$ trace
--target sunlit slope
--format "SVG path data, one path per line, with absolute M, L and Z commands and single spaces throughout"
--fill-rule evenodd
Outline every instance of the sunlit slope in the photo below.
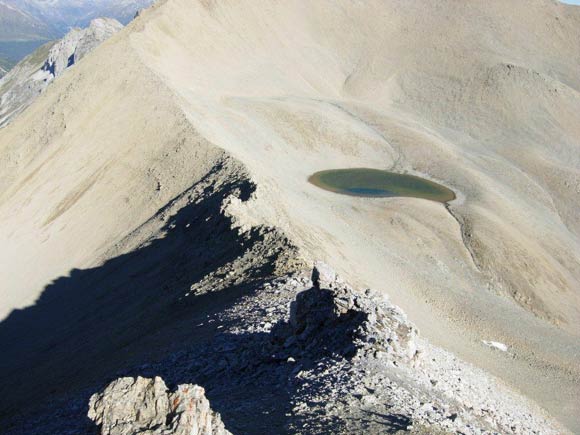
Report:
M 168 3 L 134 40 L 146 60 L 192 105 L 188 107 L 199 128 L 213 131 L 222 146 L 255 161 L 262 152 L 240 142 L 258 142 L 256 135 L 249 136 L 240 130 L 254 128 L 271 141 L 286 142 L 287 152 L 325 155 L 323 162 L 374 145 L 367 157 L 377 166 L 424 172 L 455 187 L 466 199 L 453 207 L 464 220 L 467 228 L 465 236 L 476 262 L 500 292 L 511 295 L 526 308 L 567 328 L 580 322 L 580 281 L 578 197 L 580 85 L 576 69 L 580 63 L 579 14 L 570 7 L 542 1 L 513 3 L 497 2 L 427 5 L 422 2 L 366 2 L 339 6 L 330 2 L 274 4 L 268 6 L 238 2 L 172 2 Z M 368 133 L 345 137 L 333 112 Z M 284 170 L 303 181 L 304 169 L 289 165 Z M 322 113 L 318 120 L 308 111 Z M 313 157 L 302 162 L 306 168 Z M 367 136 L 375 135 L 375 144 Z
M 579 14 L 576 9 L 554 2 L 401 2 L 269 2 L 190 2 L 173 0 L 151 13 L 131 39 L 143 58 L 182 99 L 182 106 L 199 132 L 246 163 L 261 186 L 255 203 L 239 211 L 246 223 L 266 221 L 283 228 L 314 257 L 322 257 L 362 284 L 383 288 L 419 322 L 428 335 L 490 367 L 563 414 L 576 412 L 578 335 L 580 320 L 580 221 L 578 217 L 580 162 L 580 84 L 577 72 L 580 61 Z M 455 189 L 459 198 L 446 209 L 440 205 L 413 200 L 374 201 L 349 199 L 319 191 L 305 182 L 317 170 L 354 166 L 375 167 L 422 174 Z M 507 343 L 523 362 L 509 368 L 509 361 L 484 349 L 480 342 L 490 336 Z M 536 369 L 555 366 L 545 383 L 530 383 Z M 552 394 L 558 381 L 564 388 L 565 404 Z M 574 383 L 559 377 L 563 373 L 573 373 Z
M 385 291 L 410 314 L 424 335 L 511 382 L 573 427 L 578 424 L 578 334 L 580 322 L 580 142 L 580 14 L 573 8 L 549 1 L 428 2 L 424 1 L 217 1 L 169 0 L 147 12 L 57 81 L 18 121 L 0 133 L 0 269 L 2 313 L 31 304 L 48 283 L 75 268 L 89 267 L 116 252 L 115 244 L 197 180 L 224 150 L 246 166 L 259 187 L 250 204 L 231 204 L 240 225 L 267 224 L 281 228 L 309 257 L 325 259 L 353 282 Z M 316 171 L 343 167 L 369 167 L 420 174 L 453 189 L 459 198 L 448 206 L 415 199 L 356 199 L 322 191 L 306 181 Z M 487 349 L 480 340 L 496 340 L 509 345 L 509 355 Z
M 52 85 L 47 92 L 12 125 L 0 131 L 0 236 L 2 247 L 0 251 L 1 301 L 0 316 L 4 317 L 14 308 L 21 308 L 33 303 L 45 286 L 60 276 L 66 276 L 74 268 L 84 268 L 116 253 L 114 246 L 125 236 L 155 214 L 173 198 L 188 188 L 204 174 L 221 154 L 197 136 L 183 116 L 175 107 L 164 88 L 136 59 L 123 39 L 119 38 L 107 45 L 107 49 L 75 67 Z

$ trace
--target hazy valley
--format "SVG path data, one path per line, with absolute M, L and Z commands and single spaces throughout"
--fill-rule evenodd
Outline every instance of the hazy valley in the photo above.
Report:
M 128 23 L 139 10 L 150 5 L 153 0 L 125 0 L 121 1 L 101 0 L 88 2 L 81 0 L 1 0 L 0 5 L 0 78 L 17 63 L 37 48 L 49 41 L 61 38 L 73 28 L 78 27 L 82 28 L 87 27 L 93 19 L 104 17 L 116 19 L 124 24 Z

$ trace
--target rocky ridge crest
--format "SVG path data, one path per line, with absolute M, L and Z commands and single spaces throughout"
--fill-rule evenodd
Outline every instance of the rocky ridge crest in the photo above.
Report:
M 66 69 L 79 61 L 91 51 L 118 31 L 124 26 L 115 19 L 107 18 L 99 18 L 91 21 L 90 25 L 86 28 L 82 29 L 77 28 L 73 29 L 52 47 L 47 60 L 42 68 L 42 71 L 49 73 L 48 81 L 60 76 Z
M 358 292 L 337 276 L 335 272 L 326 264 L 317 261 L 312 276 L 313 287 L 297 295 L 290 308 L 290 318 L 288 323 L 280 323 L 273 333 L 275 341 L 283 343 L 283 349 L 299 348 L 301 353 L 322 353 L 335 354 L 348 358 L 367 355 L 379 356 L 383 355 L 394 361 L 415 365 L 420 359 L 420 346 L 418 342 L 418 332 L 415 326 L 409 322 L 405 314 L 398 308 L 368 289 L 364 293 Z
M 165 364 L 144 367 L 147 377 L 157 373 L 168 379 L 189 381 L 176 390 L 196 388 L 190 383 L 207 386 L 213 404 L 224 416 L 225 423 L 233 433 L 263 433 L 266 429 L 280 433 L 324 434 L 381 433 L 441 434 L 452 433 L 475 434 L 507 433 L 520 434 L 554 434 L 560 432 L 533 407 L 486 374 L 421 339 L 416 328 L 399 308 L 371 290 L 358 291 L 349 286 L 327 265 L 317 262 L 310 278 L 300 275 L 278 278 L 219 314 L 197 326 L 215 328 L 219 333 L 206 345 L 171 356 Z M 168 409 L 165 398 L 165 384 L 160 380 L 138 380 L 122 378 L 91 399 L 89 416 L 103 427 L 101 435 L 164 434 L 181 434 L 174 423 L 155 426 L 155 422 L 174 421 L 178 412 Z M 127 385 L 144 383 L 147 393 L 131 394 L 132 400 L 125 400 Z M 122 420 L 126 431 L 115 432 L 104 421 Z M 144 431 L 140 408 L 144 407 L 147 411 L 145 422 L 153 432 Z M 263 416 L 259 421 L 249 416 L 257 413 Z M 189 423 L 200 415 L 188 414 Z

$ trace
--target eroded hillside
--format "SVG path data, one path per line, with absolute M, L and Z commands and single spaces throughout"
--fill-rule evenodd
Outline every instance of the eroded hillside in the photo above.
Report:
M 27 362 L 36 380 L 60 366 L 61 373 L 50 381 L 57 397 L 97 383 L 125 365 L 117 353 L 128 345 L 127 360 L 146 359 L 144 354 L 158 355 L 193 333 L 186 329 L 171 337 L 171 310 L 196 317 L 195 305 L 177 309 L 185 295 L 204 287 L 205 303 L 219 311 L 217 297 L 258 288 L 252 279 L 267 280 L 303 268 L 314 259 L 324 259 L 356 286 L 381 290 L 408 313 L 427 339 L 502 379 L 540 404 L 574 431 L 578 426 L 580 291 L 580 142 L 580 80 L 580 11 L 548 0 L 428 3 L 424 1 L 316 2 L 255 2 L 168 0 L 148 10 L 59 80 L 10 126 L 0 132 L 0 268 L 3 323 L 0 327 L 3 346 L 11 350 L 3 368 L 15 383 L 23 381 L 22 360 L 32 347 L 36 356 Z M 336 195 L 306 182 L 315 171 L 345 167 L 370 167 L 421 175 L 453 189 L 458 197 L 447 205 L 409 198 L 367 199 Z M 108 361 L 94 378 L 77 373 L 69 389 L 58 383 L 80 367 L 90 367 Z M 18 394 L 23 404 L 37 387 L 30 379 Z M 237 279 L 235 260 L 248 265 Z M 23 330 L 30 331 L 20 346 L 13 343 Z M 506 353 L 482 342 L 504 343 Z M 222 235 L 228 243 L 221 251 Z

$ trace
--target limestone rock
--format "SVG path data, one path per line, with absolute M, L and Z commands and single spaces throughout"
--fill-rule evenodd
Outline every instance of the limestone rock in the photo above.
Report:
M 101 393 L 91 396 L 88 417 L 101 427 L 101 435 L 227 435 L 231 433 L 225 429 L 219 415 L 211 410 L 209 401 L 205 398 L 205 392 L 203 388 L 195 385 L 180 385 L 175 392 L 169 393 L 164 381 L 160 378 L 151 379 L 140 378 L 122 378 L 113 382 Z
M 297 295 L 296 300 L 291 304 L 289 324 L 278 327 L 274 334 L 274 340 L 282 342 L 285 348 L 299 347 L 308 352 L 323 352 L 351 357 L 361 352 L 368 354 L 385 355 L 393 360 L 413 364 L 417 362 L 419 357 L 418 332 L 414 325 L 408 321 L 406 316 L 400 309 L 369 290 L 364 293 L 356 291 L 342 280 L 337 275 L 329 266 L 322 263 L 316 263 L 312 275 L 313 287 Z
M 48 72 L 54 77 L 61 75 L 66 69 L 81 59 L 87 54 L 123 27 L 117 20 L 108 18 L 99 18 L 92 21 L 88 27 L 84 29 L 73 29 L 62 39 L 51 48 L 48 59 L 42 69 Z
M 323 262 L 317 261 L 314 266 L 312 274 L 312 280 L 315 287 L 320 288 L 329 288 L 335 283 L 337 279 L 337 275 L 335 271 L 329 266 Z

